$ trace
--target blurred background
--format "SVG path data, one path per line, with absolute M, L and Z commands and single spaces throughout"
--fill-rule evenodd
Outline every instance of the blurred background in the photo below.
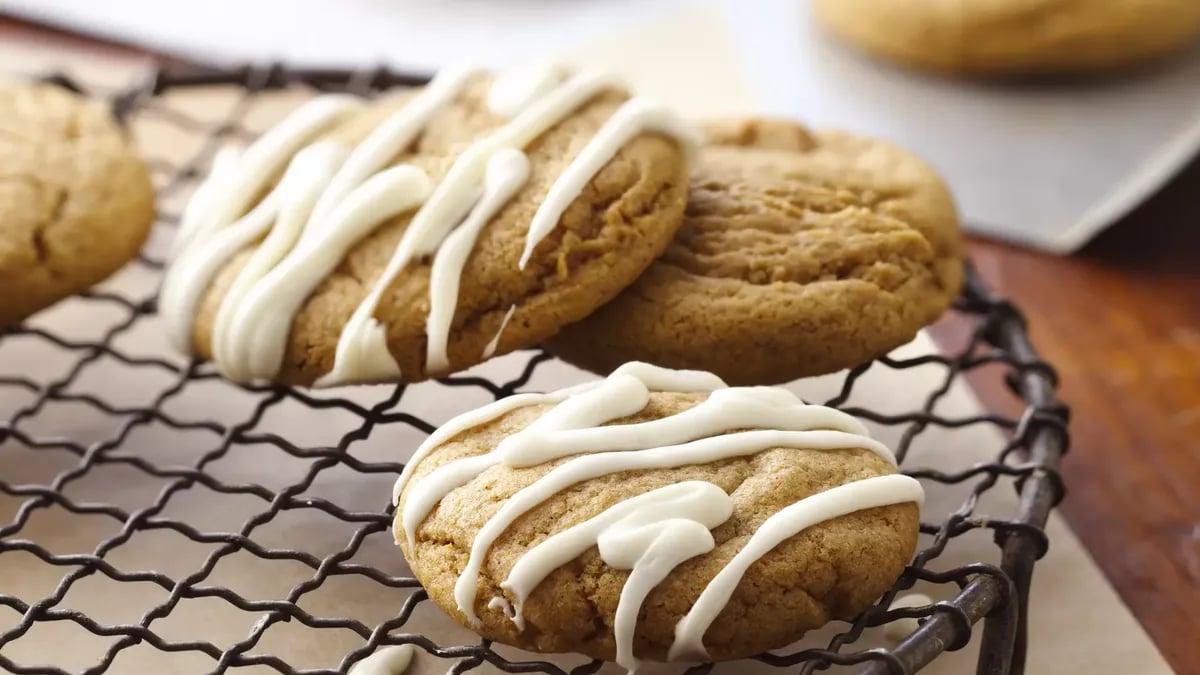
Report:
M 927 158 L 947 177 L 961 204 L 968 227 L 975 232 L 1059 252 L 1074 250 L 1139 203 L 1182 167 L 1200 145 L 1200 48 L 1194 48 L 1156 67 L 1098 81 L 1008 82 L 1003 85 L 917 73 L 872 59 L 834 40 L 818 27 L 803 0 L 714 1 L 652 0 L 438 0 L 293 0 L 287 3 L 237 0 L 167 3 L 150 0 L 0 0 L 0 11 L 206 64 L 284 61 L 290 64 L 368 68 L 382 64 L 423 73 L 463 61 L 496 64 L 568 52 L 624 34 L 639 33 L 632 50 L 643 69 L 706 85 L 700 64 L 713 61 L 714 52 L 739 71 L 756 111 L 797 117 L 813 125 L 843 127 L 897 141 Z M 1026 0 L 1010 0 L 1013 5 L 1037 5 Z M 878 0 L 878 6 L 896 5 L 895 0 Z

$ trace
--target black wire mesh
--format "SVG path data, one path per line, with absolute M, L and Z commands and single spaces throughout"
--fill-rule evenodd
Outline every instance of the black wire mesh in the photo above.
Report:
M 359 388 L 353 395 L 226 383 L 207 364 L 183 363 L 166 352 L 148 355 L 127 349 L 129 335 L 157 331 L 154 292 L 163 263 L 153 241 L 124 275 L 137 277 L 134 283 L 101 285 L 55 312 L 66 324 L 34 320 L 0 335 L 0 405 L 11 406 L 0 421 L 0 524 L 0 595 L 0 667 L 12 673 L 132 673 L 120 660 L 131 649 L 195 657 L 184 672 L 222 673 L 255 665 L 263 672 L 322 674 L 341 673 L 379 646 L 410 643 L 460 673 L 488 664 L 508 672 L 567 672 L 559 665 L 482 641 L 438 642 L 413 623 L 428 597 L 407 571 L 361 558 L 369 543 L 389 539 L 391 512 L 378 490 L 362 506 L 314 493 L 314 486 L 335 472 L 350 481 L 390 481 L 404 466 L 387 455 L 371 457 L 364 440 L 400 428 L 412 446 L 437 425 L 422 414 L 424 398 L 405 386 Z M 1028 592 L 1033 566 L 1049 544 L 1041 527 L 1064 491 L 1056 468 L 1067 444 L 1066 409 L 1054 398 L 1055 372 L 1034 353 L 1013 305 L 990 294 L 973 272 L 954 311 L 971 317 L 974 328 L 965 344 L 945 355 L 879 359 L 842 375 L 840 390 L 826 402 L 878 424 L 904 429 L 895 453 L 902 461 L 932 428 L 951 433 L 982 426 L 999 428 L 1006 439 L 985 462 L 954 470 L 905 467 L 924 482 L 962 488 L 961 502 L 941 520 L 922 522 L 922 548 L 892 591 L 820 647 L 760 655 L 758 662 L 804 672 L 847 665 L 872 673 L 912 673 L 943 652 L 980 639 L 979 673 L 1022 672 Z M 250 140 L 259 130 L 246 125 L 257 102 L 285 90 L 345 90 L 366 95 L 389 87 L 421 83 L 424 79 L 390 72 L 294 71 L 278 68 L 184 74 L 155 73 L 150 80 L 113 98 L 115 111 L 130 127 L 148 121 L 168 128 L 193 145 L 184 161 L 149 158 L 161 201 L 157 238 L 170 238 L 181 202 L 221 143 Z M 940 383 L 910 410 L 891 414 L 851 403 L 868 370 L 903 370 L 940 368 Z M 952 418 L 935 410 L 951 389 L 968 374 L 1004 378 L 1025 406 L 1019 418 L 988 414 Z M 431 396 L 500 398 L 528 386 L 553 359 L 538 349 L 507 358 L 515 366 L 507 377 L 458 376 L 439 380 Z M 48 626 L 79 628 L 103 642 L 86 663 L 46 665 L 63 654 L 23 652 L 21 638 Z M 402 601 L 366 617 L 305 609 L 321 590 L 347 580 Z M 284 575 L 277 591 L 250 584 L 222 584 L 225 561 L 232 558 L 264 565 L 285 564 L 303 571 L 301 582 Z M 231 615 L 254 621 L 242 638 L 223 642 L 177 631 L 170 620 L 186 610 L 223 625 Z M 938 567 L 951 543 L 978 531 L 992 535 L 998 560 Z M 269 470 L 263 480 L 229 479 L 221 469 L 228 459 L 266 451 L 287 459 L 289 472 Z M 284 542 L 270 527 L 298 513 L 316 517 L 345 542 L 333 547 L 301 546 L 309 530 L 289 530 Z M 921 627 L 893 648 L 857 648 L 865 631 L 902 618 L 918 618 Z M 169 95 L 219 85 L 229 100 L 222 115 L 206 119 Z M 86 611 L 71 605 L 72 590 L 97 581 L 109 586 L 112 605 L 138 605 L 114 620 L 107 605 Z M 335 413 L 343 423 L 325 445 L 289 432 L 289 420 Z M 293 648 L 332 631 L 350 645 L 315 668 Z M 915 585 L 956 587 L 945 600 L 921 607 L 888 610 L 897 595 Z M 980 500 L 1002 482 L 1019 491 L 1016 511 L 1001 517 L 979 513 Z M 232 526 L 203 522 L 213 504 L 243 500 L 256 505 Z M 48 410 L 66 407 L 73 423 L 91 415 L 102 429 L 61 437 Z M 161 462 L 141 437 L 151 430 L 159 447 L 200 446 L 185 462 Z M 160 535 L 172 537 L 163 557 L 126 555 L 131 543 Z M 106 481 L 115 471 L 156 489 L 140 502 Z M 54 377 L 27 376 L 29 349 L 64 365 Z M 59 533 L 99 529 L 94 546 L 63 546 Z M 190 400 L 197 388 L 231 401 L 217 413 Z M 34 456 L 59 458 L 50 472 L 26 477 Z M 113 402 L 114 381 L 145 396 L 133 402 Z M 263 637 L 284 623 L 291 627 L 285 644 Z M 191 566 L 178 564 L 188 546 L 204 551 Z M 595 673 L 603 664 L 581 660 L 570 673 Z M 203 601 L 215 601 L 222 611 L 191 610 Z M 55 76 L 60 87 L 87 89 L 68 78 Z M 74 495 L 89 479 L 100 488 Z M 24 571 L 12 578 L 19 557 Z M 982 637 L 972 628 L 983 620 Z

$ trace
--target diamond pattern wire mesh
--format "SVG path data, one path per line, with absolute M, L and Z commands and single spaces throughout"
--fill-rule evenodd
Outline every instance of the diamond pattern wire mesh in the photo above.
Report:
M 246 124 L 260 100 L 298 89 L 345 90 L 365 95 L 423 79 L 390 72 L 291 71 L 278 68 L 180 75 L 157 72 L 151 81 L 113 97 L 116 113 L 132 127 L 151 120 L 195 146 L 183 162 L 149 158 L 160 196 L 160 223 L 148 247 L 118 279 L 64 303 L 49 322 L 35 319 L 0 336 L 0 668 L 13 673 L 133 673 L 122 658 L 188 657 L 180 672 L 339 673 L 384 644 L 411 643 L 457 673 L 488 665 L 509 672 L 567 672 L 558 664 L 470 637 L 437 641 L 413 615 L 431 612 L 423 590 L 390 548 L 390 508 L 383 508 L 387 488 L 372 492 L 359 484 L 387 485 L 404 466 L 391 454 L 365 451 L 396 430 L 410 448 L 437 425 L 424 404 L 432 398 L 479 399 L 462 409 L 529 387 L 554 360 L 538 349 L 507 357 L 506 377 L 457 376 L 430 385 L 377 387 L 329 392 L 227 384 L 206 364 L 182 362 L 164 349 L 152 355 L 128 349 L 130 335 L 158 333 L 154 296 L 165 250 L 182 202 L 221 143 L 246 141 L 262 130 Z M 833 666 L 852 666 L 865 672 L 913 673 L 943 652 L 980 640 L 979 673 L 1021 672 L 1024 663 L 1026 605 L 1033 566 L 1048 546 L 1041 526 L 1063 492 L 1056 466 L 1066 446 L 1066 409 L 1054 398 L 1055 373 L 1033 353 L 1017 309 L 989 293 L 973 273 L 955 311 L 972 317 L 975 327 L 966 343 L 946 355 L 882 358 L 841 375 L 840 390 L 825 402 L 876 423 L 904 429 L 895 452 L 902 461 L 932 428 L 951 434 L 980 425 L 1000 429 L 1006 440 L 986 462 L 959 469 L 905 468 L 926 483 L 961 488 L 961 502 L 941 520 L 923 522 L 920 552 L 892 591 L 818 647 L 761 655 L 759 662 L 805 673 Z M 868 370 L 899 370 L 941 368 L 941 384 L 899 414 L 851 404 Z M 1004 377 L 1026 407 L 1018 418 L 989 414 L 950 418 L 935 411 L 953 385 L 974 371 L 981 377 Z M 352 582 L 332 594 L 403 597 L 368 616 L 343 616 L 314 600 L 327 588 Z M 995 538 L 997 561 L 940 565 L 953 541 L 980 531 Z M 205 119 L 171 96 L 208 85 L 233 93 L 223 115 Z M 920 618 L 920 629 L 891 649 L 861 647 L 861 637 L 879 625 L 904 618 Z M 888 611 L 895 596 L 915 584 L 948 589 L 946 599 L 928 606 Z M 71 655 L 21 650 L 22 638 L 49 629 L 71 637 Z M 1019 491 L 1016 511 L 1003 517 L 982 514 L 977 505 L 1002 483 Z M 179 630 L 172 619 L 182 614 L 238 636 L 220 640 Z M 230 476 L 226 464 L 262 453 L 260 474 Z M 317 667 L 303 647 L 336 633 L 335 669 L 326 645 Z M 320 487 L 338 475 L 365 497 L 348 501 Z M 291 430 L 301 417 L 328 427 L 328 440 Z M 73 594 L 82 587 L 107 589 L 89 608 L 79 608 Z M 197 388 L 219 396 L 227 405 L 205 407 L 190 398 Z M 254 506 L 220 522 L 210 522 L 228 502 Z M 248 579 L 224 573 L 231 558 L 256 570 Z M 62 366 L 52 375 L 26 375 L 32 362 Z M 596 673 L 602 663 L 578 659 L 571 673 Z M 79 90 L 78 83 L 56 76 L 55 83 Z M 83 649 L 80 635 L 91 635 L 95 649 Z

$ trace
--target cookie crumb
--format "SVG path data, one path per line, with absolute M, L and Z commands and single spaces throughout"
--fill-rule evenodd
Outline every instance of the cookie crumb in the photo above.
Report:
M 906 617 L 894 620 L 884 625 L 884 636 L 893 643 L 899 643 L 908 637 L 919 628 L 919 619 Z M 933 600 L 929 596 L 922 593 L 911 593 L 899 597 L 893 602 L 889 609 L 893 610 L 919 607 L 932 604 Z

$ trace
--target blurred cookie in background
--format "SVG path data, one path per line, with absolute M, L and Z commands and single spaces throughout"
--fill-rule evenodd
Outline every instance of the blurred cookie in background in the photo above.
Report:
M 63 297 L 80 292 L 109 276 L 137 253 L 154 219 L 154 194 L 149 174 L 128 137 L 104 105 L 52 85 L 16 82 L 0 84 L 0 327 L 12 325 Z
M 874 55 L 914 67 L 953 74 L 973 76 L 1015 76 L 1107 72 L 1144 64 L 1181 49 L 1200 33 L 1200 0 L 913 0 L 813 0 L 813 10 L 818 20 L 839 37 Z

